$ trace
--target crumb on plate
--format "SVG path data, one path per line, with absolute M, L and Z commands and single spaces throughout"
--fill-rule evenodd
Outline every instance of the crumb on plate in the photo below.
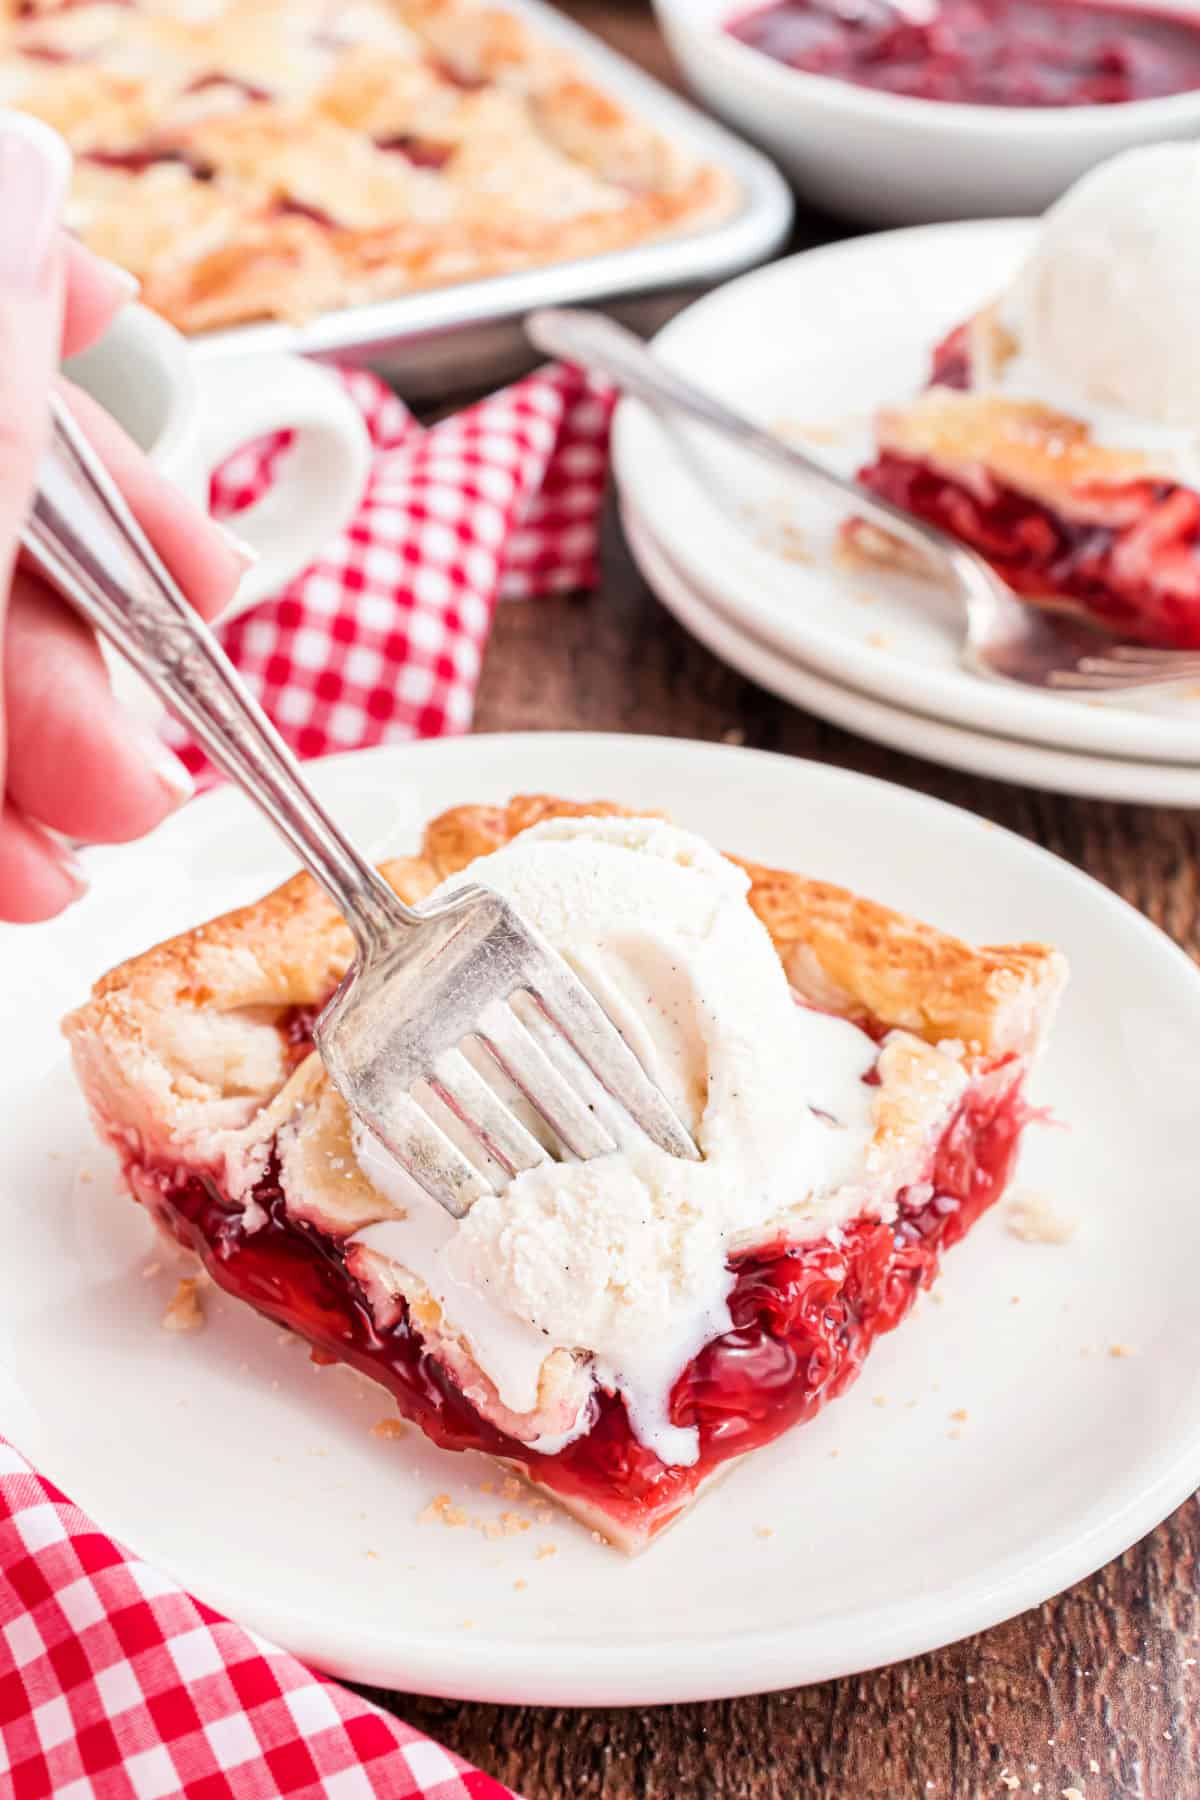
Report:
M 1034 1189 L 1018 1189 L 1010 1198 L 1006 1211 L 1006 1225 L 1010 1233 L 1024 1242 L 1060 1245 L 1067 1243 L 1077 1230 L 1077 1220 L 1065 1212 L 1045 1193 Z
M 403 1421 L 398 1418 L 389 1416 L 379 1419 L 371 1428 L 371 1435 L 383 1439 L 392 1440 L 399 1439 L 405 1436 L 407 1432 L 407 1427 Z
M 164 1330 L 178 1333 L 194 1331 L 202 1328 L 205 1323 L 205 1312 L 198 1290 L 196 1279 L 185 1278 L 180 1280 L 162 1318 L 161 1324 Z

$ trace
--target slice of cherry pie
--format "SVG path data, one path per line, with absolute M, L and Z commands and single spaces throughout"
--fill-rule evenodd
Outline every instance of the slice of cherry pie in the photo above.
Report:
M 991 307 L 950 334 L 934 351 L 931 383 L 910 405 L 885 409 L 876 419 L 877 458 L 858 475 L 868 489 L 976 548 L 1019 597 L 1039 605 L 1074 610 L 1119 636 L 1165 647 L 1200 648 L 1200 495 L 1164 433 L 1156 449 L 1151 434 L 1139 446 L 1097 440 L 1089 423 L 1055 406 L 1018 395 L 1003 386 L 1005 370 L 1022 348 Z M 911 553 L 873 526 L 856 520 L 847 529 L 849 546 L 872 559 L 911 564 Z
M 386 878 L 412 903 L 467 871 L 513 897 L 572 960 L 690 1119 L 704 1162 L 684 1165 L 637 1141 L 590 1164 L 546 1162 L 453 1222 L 352 1122 L 311 1049 L 311 1020 L 349 963 L 347 931 L 307 877 L 115 968 L 64 1025 L 97 1128 L 119 1154 L 130 1191 L 169 1233 L 203 1259 L 215 1283 L 308 1340 L 319 1360 L 342 1360 L 386 1387 L 403 1413 L 441 1447 L 482 1450 L 523 1475 L 624 1550 L 640 1550 L 736 1461 L 813 1415 L 854 1381 L 875 1337 L 902 1321 L 952 1245 L 1003 1192 L 1029 1112 L 1023 1089 L 1066 978 L 1062 956 L 1039 943 L 977 949 L 835 886 L 723 858 L 691 834 L 617 808 L 526 796 L 504 807 L 460 806 L 428 826 L 420 856 L 385 864 Z
M 418 289 L 621 248 L 721 217 L 736 203 L 735 183 L 720 170 L 702 163 L 597 88 L 572 58 L 510 11 L 462 0 L 80 0 L 0 0 L 0 69 L 6 104 L 33 113 L 62 131 L 77 157 L 67 221 L 90 246 L 140 277 L 144 301 L 189 333 L 275 315 L 292 319 Z

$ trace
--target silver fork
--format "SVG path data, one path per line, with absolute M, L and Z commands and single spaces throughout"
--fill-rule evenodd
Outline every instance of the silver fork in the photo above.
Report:
M 597 1107 L 621 1124 L 603 1095 L 588 1098 L 587 1070 L 653 1142 L 677 1157 L 696 1159 L 699 1154 L 685 1127 L 592 995 L 550 945 L 499 894 L 475 883 L 420 911 L 406 906 L 322 808 L 290 752 L 160 561 L 64 404 L 54 400 L 51 442 L 23 539 L 26 552 L 58 591 L 120 650 L 271 821 L 338 907 L 356 939 L 357 959 L 315 1025 L 315 1042 L 331 1079 L 357 1118 L 453 1216 L 462 1216 L 482 1193 L 493 1192 L 555 1151 L 586 1160 L 616 1148 L 616 1136 L 597 1115 Z M 511 1082 L 537 1114 L 524 1120 L 503 1099 Z M 517 1012 L 532 1009 L 533 1033 Z
M 603 314 L 583 309 L 549 308 L 533 312 L 526 320 L 526 332 L 534 346 L 548 355 L 583 365 L 609 378 L 624 394 L 687 414 L 751 450 L 760 453 L 840 502 L 852 501 L 854 512 L 915 549 L 932 573 L 946 580 L 964 606 L 967 630 L 960 660 L 976 673 L 1029 686 L 1079 692 L 1112 692 L 1200 680 L 1200 652 L 1162 650 L 1122 641 L 1065 612 L 1051 611 L 1020 601 L 981 556 L 937 528 L 911 516 L 749 420 L 669 368 L 630 331 Z

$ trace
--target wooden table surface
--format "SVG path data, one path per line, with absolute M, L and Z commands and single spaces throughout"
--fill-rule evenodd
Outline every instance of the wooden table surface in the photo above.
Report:
M 1128 1554 L 1037 1611 L 942 1651 L 864 1676 L 760 1697 L 642 1710 L 593 1711 L 485 1706 L 402 1695 L 375 1696 L 532 1800 L 939 1800 L 1038 1793 L 1051 1800 L 1074 1788 L 1087 1799 L 1200 1800 L 1200 1514 L 1193 1499 Z M 502 608 L 488 652 L 477 715 L 479 731 L 576 728 L 734 741 L 852 768 L 939 796 L 1026 835 L 1083 868 L 1140 908 L 1194 955 L 1200 955 L 1200 814 L 1068 799 L 957 773 L 869 744 L 778 701 L 721 664 L 682 631 L 653 597 L 634 568 L 609 512 L 602 585 L 592 596 Z M 570 10 L 657 73 L 668 73 L 667 57 L 648 17 L 637 5 L 575 0 Z M 827 221 L 800 219 L 799 242 L 829 234 Z

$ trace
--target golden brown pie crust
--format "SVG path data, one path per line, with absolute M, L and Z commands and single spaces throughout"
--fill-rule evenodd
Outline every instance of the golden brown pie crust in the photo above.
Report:
M 7 104 L 39 116 L 60 130 L 78 156 L 68 220 L 85 242 L 139 277 L 145 302 L 188 333 L 269 317 L 293 319 L 446 283 L 597 254 L 711 222 L 736 204 L 735 183 L 721 171 L 698 161 L 596 87 L 567 55 L 511 12 L 469 0 L 255 0 L 140 0 L 116 6 L 96 0 L 0 0 L 0 61 Z
M 975 315 L 966 326 L 971 385 L 965 390 L 942 385 L 929 386 L 907 405 L 882 409 L 875 419 L 875 437 L 880 450 L 922 461 L 970 487 L 973 474 L 983 473 L 1069 519 L 1101 516 L 1112 503 L 1113 491 L 1144 480 L 1177 480 L 1170 463 L 1143 450 L 1096 443 L 1086 422 L 1039 401 L 1013 397 L 996 386 L 1005 365 L 1020 347 L 992 306 Z

